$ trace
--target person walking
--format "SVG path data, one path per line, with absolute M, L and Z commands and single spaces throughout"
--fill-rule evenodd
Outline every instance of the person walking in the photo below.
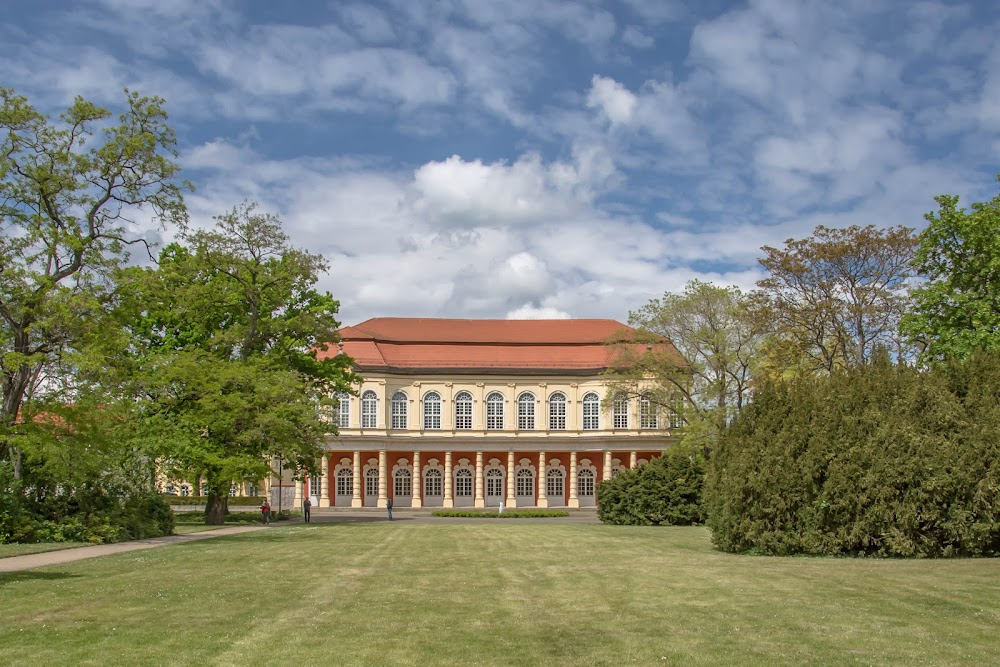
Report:
M 393 520 L 392 512 L 393 504 L 393 500 L 390 496 L 387 500 L 387 508 L 388 520 L 391 521 Z
M 304 500 L 303 504 L 304 522 L 308 523 L 311 522 L 311 512 L 310 514 L 311 506 L 311 501 L 307 496 Z
M 264 525 L 268 525 L 270 521 L 271 507 L 268 500 L 265 498 L 260 508 L 262 513 L 263 521 Z

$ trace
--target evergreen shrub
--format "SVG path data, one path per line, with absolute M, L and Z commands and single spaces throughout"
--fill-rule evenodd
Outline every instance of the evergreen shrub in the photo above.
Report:
M 598 516 L 602 522 L 617 525 L 689 525 L 703 523 L 704 513 L 701 499 L 705 475 L 704 459 L 701 453 L 676 447 L 668 450 L 661 456 L 635 469 L 622 471 L 613 479 L 602 481 L 597 488 Z
M 827 378 L 776 384 L 760 388 L 753 402 L 722 435 L 708 465 L 705 496 L 713 543 L 724 551 L 781 555 L 794 554 L 861 555 L 901 557 L 1000 556 L 1000 354 L 986 354 L 925 370 L 893 364 L 886 358 Z

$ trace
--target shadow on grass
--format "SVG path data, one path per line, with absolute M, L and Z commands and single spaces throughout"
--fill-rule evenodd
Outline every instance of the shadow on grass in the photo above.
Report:
M 78 578 L 83 575 L 58 572 L 39 572 L 30 570 L 0 574 L 0 586 L 7 584 L 23 581 L 40 580 L 58 580 L 72 578 Z

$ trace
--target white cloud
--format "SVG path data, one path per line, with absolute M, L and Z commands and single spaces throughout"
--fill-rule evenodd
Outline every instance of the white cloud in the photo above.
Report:
M 647 49 L 653 47 L 655 43 L 655 39 L 651 36 L 643 32 L 635 26 L 627 26 L 622 33 L 622 41 L 629 46 L 639 49 Z
M 638 99 L 623 85 L 612 79 L 595 75 L 592 80 L 592 84 L 587 99 L 587 107 L 599 109 L 612 125 L 627 124 L 631 121 Z
M 531 320 L 554 319 L 570 319 L 571 315 L 564 311 L 551 307 L 538 307 L 531 304 L 526 304 L 516 309 L 508 312 L 505 319 L 514 320 Z

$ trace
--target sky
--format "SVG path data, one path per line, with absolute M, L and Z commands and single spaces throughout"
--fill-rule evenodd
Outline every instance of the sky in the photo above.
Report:
M 4 0 L 0 6 L 0 84 L 27 96 L 38 109 L 56 116 L 77 94 L 116 111 L 124 102 L 123 88 L 163 97 L 178 139 L 182 174 L 197 188 L 185 196 L 193 225 L 204 226 L 248 197 L 280 217 L 294 245 L 324 255 L 330 266 L 318 285 L 339 300 L 345 325 L 377 316 L 484 318 L 628 318 L 628 312 L 695 279 L 750 289 L 761 276 L 760 247 L 809 236 L 817 226 L 903 225 L 920 229 L 938 194 L 958 194 L 966 204 L 995 197 L 1000 161 L 1000 2 L 724 0 L 387 0 L 383 2 L 237 0 Z

